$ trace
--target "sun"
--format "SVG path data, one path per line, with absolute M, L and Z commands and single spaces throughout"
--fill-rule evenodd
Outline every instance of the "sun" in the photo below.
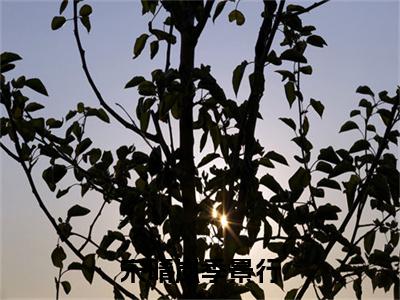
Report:
M 228 226 L 228 222 L 227 217 L 225 214 L 223 214 L 220 219 L 221 226 L 224 228 Z

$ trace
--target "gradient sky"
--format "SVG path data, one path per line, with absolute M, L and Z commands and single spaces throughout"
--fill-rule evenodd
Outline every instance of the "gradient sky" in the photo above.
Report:
M 338 130 L 360 98 L 354 93 L 358 85 L 369 85 L 374 91 L 388 90 L 392 95 L 399 81 L 399 1 L 335 1 L 327 4 L 304 16 L 303 24 L 314 25 L 317 29 L 316 33 L 324 37 L 329 46 L 323 49 L 310 47 L 306 55 L 314 70 L 313 75 L 302 80 L 303 94 L 322 101 L 326 108 L 323 120 L 312 116 L 310 136 L 316 149 L 332 144 L 338 147 L 347 146 L 352 135 L 338 135 Z M 29 77 L 39 77 L 47 87 L 50 97 L 46 98 L 30 93 L 35 100 L 46 105 L 45 115 L 61 118 L 80 101 L 96 107 L 97 103 L 84 77 L 73 37 L 71 24 L 67 24 L 60 30 L 55 32 L 50 29 L 51 18 L 58 13 L 59 1 L 1 1 L 0 3 L 1 17 L 1 50 L 19 53 L 24 59 L 17 63 L 16 71 L 8 73 L 17 76 L 23 74 Z M 57 237 L 32 196 L 26 180 L 19 167 L 1 152 L 1 275 L 0 298 L 4 299 L 25 297 L 38 298 L 54 297 L 54 277 L 58 271 L 51 265 L 50 254 L 56 243 Z M 136 1 L 86 1 L 93 4 L 92 30 L 89 35 L 82 31 L 82 38 L 91 70 L 97 84 L 110 104 L 121 103 L 130 111 L 134 111 L 137 95 L 132 91 L 123 89 L 126 82 L 136 74 L 148 76 L 152 69 L 164 67 L 163 45 L 155 60 L 150 62 L 147 47 L 139 59 L 131 60 L 134 41 L 146 28 L 149 16 L 141 17 L 140 3 Z M 213 74 L 226 89 L 228 96 L 235 100 L 231 84 L 232 69 L 244 59 L 252 60 L 254 42 L 260 21 L 257 1 L 242 1 L 239 6 L 246 16 L 246 23 L 241 28 L 227 22 L 228 7 L 215 24 L 209 23 L 200 41 L 196 62 L 211 65 Z M 267 75 L 267 91 L 261 105 L 261 112 L 265 120 L 257 127 L 257 135 L 266 149 L 279 151 L 288 157 L 297 151 L 290 141 L 291 133 L 277 118 L 284 116 L 294 116 L 295 112 L 289 110 L 278 75 L 269 69 Z M 139 149 L 145 145 L 118 125 L 104 126 L 98 122 L 92 122 L 88 129 L 96 145 L 112 149 L 123 143 L 135 143 Z M 112 298 L 112 290 L 97 277 L 91 288 L 79 273 L 75 276 L 67 275 L 73 285 L 69 298 L 89 297 Z M 79 196 L 79 192 L 72 192 L 67 198 L 57 199 L 50 193 L 38 174 L 37 183 L 44 198 L 55 215 L 64 216 L 65 212 Z M 112 208 L 100 224 L 100 228 L 114 227 L 119 219 Z M 274 174 L 281 181 L 286 181 L 293 169 L 277 169 Z M 79 202 L 88 207 L 96 207 L 96 197 L 92 194 Z M 248 86 L 244 80 L 237 101 L 243 100 L 248 94 Z M 280 297 L 278 289 L 265 290 L 267 298 Z M 365 283 L 366 291 L 370 291 L 370 283 Z M 172 51 L 176 56 L 178 49 L 176 45 Z M 343 297 L 352 297 L 350 293 L 344 293 Z M 313 2 L 297 1 L 307 5 Z M 65 15 L 71 15 L 70 6 Z M 177 61 L 173 56 L 173 67 Z

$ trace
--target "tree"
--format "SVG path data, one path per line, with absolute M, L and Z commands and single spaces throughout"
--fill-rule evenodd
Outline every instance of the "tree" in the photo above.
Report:
M 366 276 L 371 279 L 373 286 L 389 290 L 393 284 L 394 297 L 398 298 L 398 232 L 396 217 L 399 205 L 398 178 L 395 156 L 388 151 L 389 143 L 396 143 L 398 134 L 395 126 L 399 119 L 399 88 L 392 97 L 385 91 L 375 95 L 368 86 L 360 86 L 356 92 L 366 96 L 351 113 L 352 119 L 341 126 L 341 131 L 359 130 L 362 136 L 346 149 L 335 149 L 331 146 L 320 150 L 316 158 L 312 156 L 313 145 L 307 136 L 310 124 L 307 116 L 313 110 L 322 117 L 324 109 L 322 102 L 312 99 L 306 100 L 301 91 L 300 78 L 313 72 L 304 53 L 308 46 L 322 47 L 326 45 L 323 38 L 313 33 L 316 28 L 303 25 L 300 16 L 327 1 L 323 1 L 305 8 L 297 5 L 285 5 L 285 1 L 265 1 L 253 62 L 244 61 L 234 69 L 231 85 L 237 95 L 242 79 L 250 67 L 250 96 L 241 103 L 227 98 L 224 91 L 212 74 L 209 66 L 194 66 L 194 60 L 197 43 L 209 18 L 215 19 L 233 3 L 208 1 L 176 2 L 142 1 L 143 13 L 154 14 L 147 31 L 137 38 L 134 49 L 134 57 L 140 56 L 150 38 L 151 57 L 157 55 L 160 43 L 167 43 L 165 70 L 154 70 L 148 79 L 137 75 L 127 83 L 126 88 L 137 88 L 140 95 L 136 109 L 138 123 L 127 113 L 127 118 L 119 114 L 105 101 L 90 74 L 79 32 L 81 24 L 89 33 L 92 8 L 77 1 L 61 1 L 60 16 L 55 16 L 50 26 L 55 30 L 72 24 L 85 75 L 102 107 L 93 108 L 81 103 L 61 120 L 40 117 L 37 112 L 43 105 L 29 100 L 23 93 L 26 87 L 47 96 L 47 90 L 39 79 L 27 79 L 23 76 L 7 81 L 4 74 L 22 57 L 9 51 L 2 54 L 1 98 L 6 113 L 1 122 L 1 135 L 10 139 L 13 149 L 2 142 L 1 148 L 22 166 L 36 199 L 61 238 L 52 254 L 52 262 L 60 271 L 56 282 L 57 298 L 61 285 L 67 294 L 72 286 L 61 277 L 68 270 L 80 270 L 88 281 L 92 282 L 95 271 L 114 287 L 116 298 L 135 296 L 121 281 L 105 273 L 99 266 L 101 260 L 109 260 L 126 267 L 126 261 L 136 253 L 143 268 L 150 258 L 159 260 L 172 259 L 176 273 L 183 271 L 180 282 L 163 283 L 167 294 L 174 298 L 234 298 L 249 291 L 257 298 L 263 298 L 263 292 L 253 280 L 243 285 L 228 279 L 230 269 L 223 269 L 215 284 L 199 284 L 199 273 L 203 272 L 205 258 L 221 259 L 226 266 L 232 265 L 237 255 L 246 255 L 258 241 L 276 255 L 278 270 L 275 280 L 280 287 L 290 278 L 300 276 L 306 280 L 300 288 L 290 290 L 286 297 L 300 299 L 312 283 L 318 297 L 331 298 L 345 286 L 346 279 L 350 278 L 357 297 L 361 298 L 361 281 Z M 265 150 L 255 138 L 255 128 L 259 117 L 259 105 L 265 93 L 265 73 L 267 65 L 290 66 L 292 70 L 279 70 L 290 107 L 294 104 L 298 111 L 298 121 L 288 118 L 281 118 L 294 132 L 293 142 L 299 147 L 300 155 L 294 156 L 299 165 L 289 180 L 287 189 L 265 170 L 279 164 L 288 164 L 284 156 L 270 149 Z M 82 197 L 91 189 L 104 197 L 87 236 L 80 235 L 70 219 L 87 215 L 90 211 L 78 203 L 69 209 L 66 218 L 56 218 L 49 213 L 35 185 L 32 171 L 40 158 L 48 164 L 41 175 L 50 189 L 62 198 L 71 188 L 80 187 Z M 122 145 L 115 153 L 94 147 L 90 138 L 85 136 L 85 124 L 94 116 L 108 124 L 109 116 L 149 144 L 150 152 L 140 151 L 131 145 Z M 109 202 L 119 202 L 122 220 L 118 230 L 110 230 L 98 243 L 92 239 L 93 227 Z M 141 297 L 146 299 L 151 287 L 165 297 L 148 269 L 132 268 L 140 280 Z M 348 209 L 338 223 L 340 208 L 334 203 L 322 203 L 327 188 L 343 190 Z M 180 62 L 177 70 L 170 66 L 170 45 L 180 44 Z M 383 214 L 372 223 L 361 224 L 362 216 L 368 206 Z M 61 244 L 67 245 L 80 260 L 64 268 L 65 253 Z M 236 5 L 229 14 L 229 20 L 240 26 L 246 20 Z M 155 21 L 161 10 L 168 15 L 163 24 L 170 30 L 155 29 Z M 377 232 L 389 236 L 382 250 L 374 243 Z M 344 246 L 339 257 L 329 257 L 335 245 Z M 179 124 L 179 143 L 173 141 L 173 123 Z M 196 144 L 200 144 L 201 160 L 196 166 L 194 156 Z M 281 49 L 272 50 L 273 41 L 282 35 Z M 73 176 L 73 183 L 61 190 L 59 181 L 68 181 L 68 176 Z M 202 153 L 208 140 L 215 148 L 211 153 Z M 71 237 L 81 237 L 85 242 L 79 247 L 71 241 Z M 73 17 L 67 20 L 63 15 L 68 7 L 72 9 Z M 217 159 L 223 162 L 224 166 L 210 165 Z M 89 243 L 96 247 L 95 251 L 88 250 Z

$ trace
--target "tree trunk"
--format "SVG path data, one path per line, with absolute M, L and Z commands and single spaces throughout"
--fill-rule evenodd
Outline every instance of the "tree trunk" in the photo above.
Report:
M 194 61 L 196 42 L 190 30 L 184 30 L 181 34 L 181 42 L 180 65 L 179 70 L 183 91 L 181 115 L 179 124 L 180 128 L 180 173 L 181 171 L 180 181 L 183 200 L 184 220 L 183 243 L 184 262 L 183 279 L 183 298 L 187 299 L 196 298 L 196 293 L 198 282 L 198 268 L 196 246 L 196 223 L 195 225 L 196 213 L 195 180 L 195 170 L 193 149 L 194 145 L 193 128 L 193 110 L 194 88 L 192 78 L 192 73 L 194 66 Z

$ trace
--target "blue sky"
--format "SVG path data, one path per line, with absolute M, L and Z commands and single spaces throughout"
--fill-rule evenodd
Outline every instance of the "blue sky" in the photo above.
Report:
M 341 146 L 349 144 L 349 136 L 337 134 L 341 124 L 348 118 L 348 112 L 357 105 L 359 97 L 354 93 L 358 85 L 369 85 L 375 91 L 387 90 L 392 94 L 399 83 L 399 1 L 337 1 L 331 2 L 304 16 L 303 23 L 313 25 L 317 28 L 317 33 L 324 37 L 329 46 L 323 49 L 310 47 L 307 56 L 315 74 L 303 80 L 303 90 L 305 95 L 322 101 L 326 108 L 324 119 L 312 118 L 310 135 L 317 149 L 330 144 Z M 46 114 L 61 118 L 80 101 L 97 107 L 97 102 L 84 77 L 73 37 L 71 24 L 67 24 L 60 30 L 55 32 L 50 29 L 51 18 L 58 13 L 59 1 L 4 1 L 0 2 L 1 16 L 1 50 L 19 53 L 23 58 L 12 75 L 24 74 L 29 77 L 40 77 L 45 84 L 50 96 L 46 98 L 32 94 L 36 101 L 46 104 Z M 56 243 L 57 239 L 30 192 L 27 183 L 19 167 L 1 152 L 1 231 L 2 235 L 1 252 L 1 298 L 24 297 L 54 297 L 53 279 L 57 270 L 51 266 L 50 254 Z M 132 91 L 123 89 L 126 82 L 136 74 L 148 76 L 153 68 L 163 68 L 164 63 L 163 46 L 154 61 L 149 61 L 148 47 L 139 59 L 132 60 L 132 51 L 135 39 L 146 29 L 148 17 L 141 17 L 139 1 L 87 1 L 93 4 L 92 31 L 89 35 L 82 31 L 82 36 L 92 74 L 109 104 L 120 103 L 130 111 L 134 111 L 137 96 Z M 215 24 L 209 23 L 200 42 L 195 63 L 211 64 L 213 74 L 226 89 L 229 96 L 235 99 L 230 82 L 233 70 L 243 59 L 252 60 L 254 42 L 260 21 L 257 1 L 242 1 L 240 7 L 246 15 L 245 26 L 239 27 L 227 22 L 227 10 L 218 18 Z M 295 151 L 290 140 L 291 134 L 283 124 L 278 121 L 278 117 L 295 115 L 288 107 L 278 73 L 271 72 L 279 68 L 268 69 L 266 93 L 260 106 L 264 121 L 257 126 L 257 136 L 266 148 L 277 150 L 289 156 Z M 107 148 L 126 143 L 134 143 L 140 148 L 143 144 L 117 125 L 107 126 L 95 122 L 88 128 L 97 145 Z M 96 279 L 91 290 L 79 275 L 71 278 L 72 292 L 70 297 L 111 297 L 113 291 Z M 61 215 L 74 202 L 73 195 L 65 201 L 58 200 L 48 192 L 38 175 L 38 184 L 52 211 Z M 111 211 L 101 226 L 105 227 L 118 222 Z M 284 182 L 289 174 L 289 170 L 277 170 L 275 175 Z M 238 101 L 245 99 L 248 89 L 245 81 L 238 96 Z M 84 200 L 94 207 L 96 203 L 94 196 Z M 177 55 L 178 47 L 174 46 L 172 54 Z M 298 1 L 306 5 L 313 2 Z M 176 68 L 175 57 L 172 62 Z M 66 15 L 72 15 L 68 9 Z

